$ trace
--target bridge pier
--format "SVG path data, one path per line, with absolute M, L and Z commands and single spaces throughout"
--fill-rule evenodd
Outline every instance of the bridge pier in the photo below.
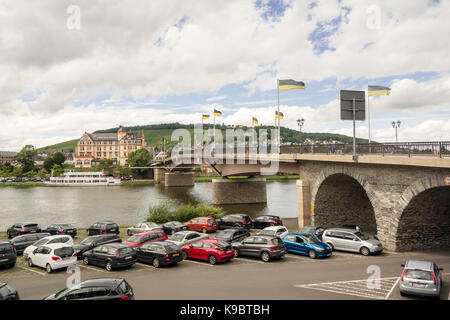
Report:
M 166 170 L 162 169 L 154 169 L 154 181 L 160 183 L 165 181 L 165 176 Z
M 310 186 L 309 181 L 305 180 L 297 180 L 296 183 L 297 187 L 298 201 L 298 225 L 299 229 L 305 226 L 310 226 L 312 221 L 311 220 L 311 213 L 312 209 L 311 200 Z
M 192 172 L 173 172 L 171 173 L 165 173 L 165 186 L 168 187 L 173 187 L 190 186 L 194 186 L 194 173 Z
M 212 204 L 234 204 L 265 203 L 267 202 L 266 183 L 266 178 L 250 178 L 248 179 L 213 179 L 212 184 Z

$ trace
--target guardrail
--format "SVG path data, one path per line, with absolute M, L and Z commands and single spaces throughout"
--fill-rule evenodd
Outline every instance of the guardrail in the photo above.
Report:
M 450 141 L 445 141 L 441 142 L 410 142 L 386 143 L 356 144 L 356 154 L 359 155 L 369 154 L 378 155 L 395 155 L 418 156 L 428 156 L 445 157 L 450 156 Z M 330 154 L 351 155 L 353 152 L 353 144 L 316 144 L 314 145 L 301 145 L 281 146 L 280 151 L 281 154 Z

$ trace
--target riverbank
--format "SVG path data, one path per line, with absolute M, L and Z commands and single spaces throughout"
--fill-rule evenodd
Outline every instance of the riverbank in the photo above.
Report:
M 27 187 L 44 186 L 46 185 L 42 182 L 1 182 L 0 185 L 0 187 L 7 187 L 14 186 Z
M 258 178 L 264 178 L 267 180 L 288 180 L 299 179 L 299 175 L 269 175 L 265 176 L 255 176 Z M 213 176 L 215 177 L 196 177 L 194 178 L 195 182 L 212 182 L 213 179 L 219 179 L 222 177 L 218 176 Z M 248 177 L 246 176 L 233 176 L 228 178 L 232 179 L 244 179 Z

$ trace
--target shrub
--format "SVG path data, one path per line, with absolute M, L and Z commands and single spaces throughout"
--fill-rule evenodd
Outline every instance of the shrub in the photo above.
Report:
M 197 217 L 204 216 L 209 216 L 215 218 L 221 218 L 225 213 L 224 209 L 220 207 L 214 207 L 209 205 L 203 204 L 194 205 L 190 204 L 183 204 L 179 205 L 175 210 L 169 202 L 163 202 L 163 203 L 149 207 L 149 215 L 147 221 L 161 224 L 170 221 L 176 221 L 185 222 Z

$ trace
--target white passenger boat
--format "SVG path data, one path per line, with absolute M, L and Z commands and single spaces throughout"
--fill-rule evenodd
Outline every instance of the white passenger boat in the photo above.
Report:
M 105 175 L 103 171 L 99 172 L 83 172 L 67 171 L 61 176 L 57 177 L 51 176 L 49 181 L 45 181 L 46 186 L 66 186 L 70 187 L 89 186 L 114 186 L 121 185 L 121 180 L 110 176 Z

